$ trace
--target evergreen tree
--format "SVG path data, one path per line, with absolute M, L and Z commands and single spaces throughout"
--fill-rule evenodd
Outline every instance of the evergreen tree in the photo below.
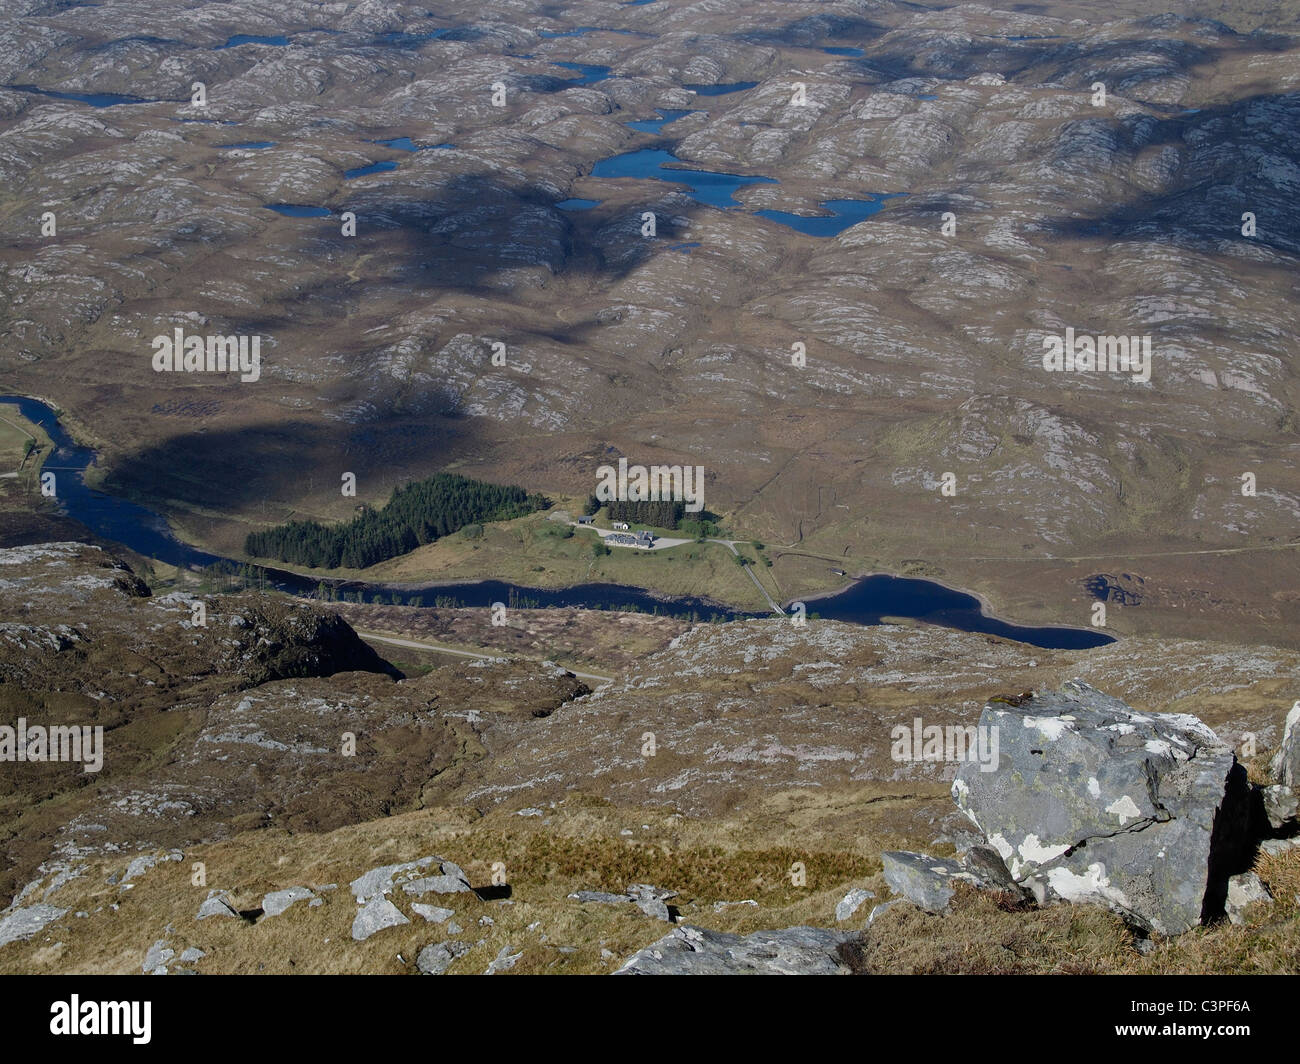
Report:
M 395 488 L 388 504 L 381 511 L 368 508 L 349 521 L 328 527 L 314 521 L 293 521 L 247 536 L 245 546 L 246 553 L 313 568 L 364 568 L 411 551 L 469 525 L 513 519 L 550 506 L 550 501 L 540 494 L 530 494 L 516 486 L 500 486 L 446 473 Z

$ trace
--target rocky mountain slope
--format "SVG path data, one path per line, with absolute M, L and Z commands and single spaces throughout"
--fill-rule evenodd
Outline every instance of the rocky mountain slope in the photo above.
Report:
M 1005 970 L 1217 970 L 1227 966 L 1283 971 L 1300 959 L 1287 853 L 1261 855 L 1276 904 L 1248 919 L 1154 943 L 1102 907 L 1033 907 L 962 891 L 935 916 L 871 908 L 891 895 L 888 853 L 903 848 L 966 852 L 981 840 L 949 795 L 958 763 L 896 757 L 894 727 L 974 725 L 999 705 L 1080 677 L 1146 713 L 1194 714 L 1262 782 L 1297 690 L 1294 651 L 1214 644 L 1128 640 L 1087 652 L 1054 652 L 940 629 L 763 620 L 691 627 L 597 690 L 555 666 L 513 658 L 458 661 L 402 678 L 339 620 L 316 607 L 250 593 L 205 599 L 207 628 L 193 628 L 188 602 L 148 595 L 125 565 L 93 547 L 57 543 L 0 550 L 0 697 L 6 721 L 105 724 L 103 771 L 91 774 L 72 764 L 3 763 L 7 911 L 0 916 L 0 968 L 9 971 L 423 971 L 614 971 L 665 933 L 664 921 L 741 936 L 797 925 L 841 929 L 807 940 L 854 947 L 825 962 L 837 970 L 952 970 L 951 945 L 977 923 L 1003 928 L 1004 955 L 967 958 Z M 350 894 L 340 885 L 401 864 Z M 758 956 L 786 948 L 760 936 Z

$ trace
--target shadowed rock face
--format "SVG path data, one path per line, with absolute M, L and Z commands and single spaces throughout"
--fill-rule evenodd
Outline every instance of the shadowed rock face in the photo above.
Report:
M 406 682 L 337 615 L 310 604 L 254 593 L 206 598 L 206 626 L 194 625 L 191 594 L 152 595 L 124 563 L 96 547 L 68 542 L 0 549 L 0 724 L 103 726 L 103 767 L 93 774 L 74 762 L 0 763 L 0 794 L 15 804 L 0 851 L 5 857 L 0 893 L 16 891 L 42 861 L 69 862 L 92 853 L 176 846 L 268 826 L 324 831 L 410 808 L 425 794 L 460 786 L 465 766 L 484 754 L 472 719 L 479 713 L 537 718 L 590 689 L 565 671 L 534 664 L 467 662 Z
M 99 548 L 73 542 L 37 544 L 0 550 L 0 599 L 5 623 L 0 632 L 0 699 L 12 710 L 44 694 L 60 692 L 67 701 L 87 701 L 121 713 L 178 706 L 194 688 L 214 693 L 291 677 L 323 676 L 342 671 L 395 672 L 337 616 L 309 605 L 255 595 L 210 599 L 178 593 L 155 597 L 124 562 Z M 204 601 L 206 624 L 195 624 L 194 603 Z
M 1228 876 L 1242 870 L 1249 805 L 1244 773 L 1229 747 L 1197 719 L 1188 715 L 1144 714 L 1078 681 L 1057 692 L 1037 695 L 1015 707 L 992 702 L 981 715 L 981 727 L 999 729 L 1001 759 L 993 773 L 965 766 L 953 784 L 953 798 L 999 852 L 1016 881 L 1032 890 L 1041 903 L 1054 899 L 1105 904 L 1157 934 L 1176 934 L 1222 914 Z

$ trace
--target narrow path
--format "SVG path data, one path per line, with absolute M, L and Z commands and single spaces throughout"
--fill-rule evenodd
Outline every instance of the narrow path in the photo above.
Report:
M 0 420 L 7 424 L 32 440 L 38 442 L 37 438 L 18 425 L 3 416 L 0 416 Z
M 775 613 L 781 616 L 785 616 L 783 609 L 774 601 L 758 579 L 751 565 L 742 566 L 763 597 Z M 739 556 L 739 552 L 734 544 L 739 541 L 710 538 L 707 542 L 719 543 L 727 546 L 735 556 Z
M 429 650 L 458 656 L 481 659 L 492 659 L 502 657 L 517 657 L 517 655 L 474 652 L 445 647 L 423 642 L 389 637 L 361 630 L 356 630 L 358 635 L 363 638 L 402 647 Z M 600 675 L 581 672 L 565 668 L 579 678 L 596 680 L 604 683 L 613 682 L 613 678 Z M 537 659 L 525 659 L 536 661 Z

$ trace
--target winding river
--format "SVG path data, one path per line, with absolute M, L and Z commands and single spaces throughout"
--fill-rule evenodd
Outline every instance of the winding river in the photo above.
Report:
M 1016 626 L 986 615 L 976 597 L 927 580 L 875 575 L 854 582 L 846 590 L 808 602 L 809 615 L 866 625 L 878 624 L 886 617 L 908 618 L 966 631 L 997 635 L 1047 649 L 1084 649 L 1114 642 L 1112 637 L 1084 628 Z M 41 400 L 20 396 L 0 396 L 0 403 L 15 405 L 26 419 L 41 426 L 57 448 L 43 468 L 56 476 L 58 502 L 65 513 L 100 537 L 121 544 L 142 555 L 179 567 L 200 567 L 230 561 L 177 540 L 162 516 L 133 502 L 85 486 L 84 473 L 96 461 L 94 450 L 77 444 L 59 422 L 55 411 Z M 410 587 L 331 579 L 325 581 L 340 590 L 367 600 L 428 606 L 453 604 L 485 608 L 496 602 L 514 603 L 522 607 L 560 607 L 616 610 L 628 607 L 678 617 L 712 621 L 771 615 L 733 609 L 703 598 L 664 596 L 639 587 L 591 582 L 557 590 L 531 588 L 498 581 L 478 581 Z M 292 593 L 314 593 L 322 579 L 266 567 L 267 582 L 276 589 Z

